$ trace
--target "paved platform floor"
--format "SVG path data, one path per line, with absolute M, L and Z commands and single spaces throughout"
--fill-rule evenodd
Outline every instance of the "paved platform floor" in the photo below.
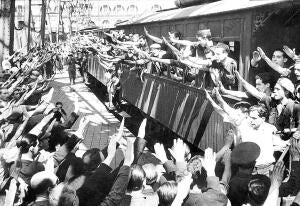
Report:
M 69 85 L 69 80 L 67 71 L 63 71 L 63 73 L 56 74 L 55 78 L 51 85 L 54 89 L 54 93 L 51 102 L 55 103 L 55 102 L 59 101 L 63 103 L 63 107 L 65 111 L 69 114 L 74 110 L 74 93 L 78 95 L 80 110 L 79 114 L 80 116 L 71 129 L 77 129 L 79 124 L 80 119 L 85 116 L 90 120 L 84 131 L 84 140 L 83 142 L 86 148 L 97 148 L 102 149 L 108 145 L 109 139 L 110 136 L 116 133 L 120 125 L 120 121 L 111 113 L 107 109 L 103 103 L 96 97 L 84 83 L 82 83 L 82 78 L 78 76 L 75 85 Z M 111 166 L 114 167 L 123 159 L 122 151 L 117 151 L 116 157 Z M 125 135 L 128 136 L 134 135 L 125 127 Z

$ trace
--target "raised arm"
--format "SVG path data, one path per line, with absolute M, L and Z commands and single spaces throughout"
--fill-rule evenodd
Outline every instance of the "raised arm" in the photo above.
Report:
M 194 46 L 198 43 L 196 42 L 192 42 L 188 40 L 181 40 L 173 38 L 170 38 L 170 41 L 174 43 L 186 46 Z
M 265 55 L 264 51 L 259 47 L 257 47 L 258 52 L 259 52 L 262 59 L 274 70 L 283 76 L 287 76 L 292 72 L 289 69 L 285 68 L 282 67 L 275 63 L 269 58 Z
M 260 100 L 266 95 L 264 93 L 259 91 L 253 86 L 245 80 L 243 79 L 239 73 L 240 72 L 234 71 L 236 76 L 237 77 L 239 81 L 242 85 L 251 95 Z
M 144 28 L 144 32 L 146 36 L 147 37 L 153 41 L 159 44 L 162 44 L 163 42 L 163 40 L 161 38 L 151 35 L 145 27 Z
M 219 88 L 222 94 L 230 95 L 234 97 L 241 98 L 249 98 L 249 95 L 248 97 L 247 93 L 240 91 L 231 90 L 225 89 L 221 81 L 218 82 Z

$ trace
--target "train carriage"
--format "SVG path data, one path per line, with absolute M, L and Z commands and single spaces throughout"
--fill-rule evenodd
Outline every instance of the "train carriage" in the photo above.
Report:
M 274 49 L 282 47 L 282 45 L 299 48 L 300 44 L 300 38 L 297 38 L 300 33 L 300 1 L 292 0 L 224 0 L 202 5 L 191 6 L 186 8 L 180 8 L 158 12 L 154 14 L 137 20 L 133 22 L 124 23 L 117 26 L 118 29 L 124 29 L 126 33 L 136 33 L 143 34 L 143 28 L 146 27 L 153 36 L 168 36 L 168 31 L 175 30 L 181 32 L 183 39 L 187 39 L 195 41 L 195 36 L 197 29 L 205 27 L 211 29 L 213 41 L 220 41 L 228 43 L 232 52 L 233 57 L 238 61 L 238 71 L 247 79 L 249 79 L 249 69 L 252 51 L 258 46 L 261 46 L 269 57 Z M 191 87 L 171 80 L 164 77 L 160 77 L 146 74 L 143 83 L 134 69 L 122 77 L 122 94 L 124 99 L 167 127 L 189 142 L 202 149 L 208 147 L 212 147 L 215 151 L 219 149 L 223 146 L 223 137 L 226 130 L 233 125 L 225 121 L 222 116 L 215 112 L 205 97 L 204 90 Z M 101 82 L 105 84 L 104 69 L 98 59 L 94 57 L 90 57 L 89 72 Z

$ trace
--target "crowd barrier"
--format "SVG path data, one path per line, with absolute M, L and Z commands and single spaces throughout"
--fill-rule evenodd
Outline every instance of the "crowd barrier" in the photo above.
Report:
M 138 72 L 138 70 L 128 70 L 124 69 L 121 79 L 122 91 L 122 97 L 146 114 L 161 123 L 186 140 L 201 149 L 204 149 L 210 147 L 217 151 L 224 145 L 224 135 L 228 129 L 232 127 L 231 123 L 224 122 L 222 116 L 215 112 L 212 106 L 205 97 L 205 92 L 201 89 L 194 88 L 174 81 L 166 78 L 147 74 L 143 75 L 144 82 L 142 82 Z M 106 83 L 104 76 L 105 70 L 98 58 L 93 57 L 89 59 L 89 73 L 102 83 Z

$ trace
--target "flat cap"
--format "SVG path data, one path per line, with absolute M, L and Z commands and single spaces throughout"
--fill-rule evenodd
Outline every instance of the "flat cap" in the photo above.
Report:
M 241 143 L 234 148 L 231 154 L 231 160 L 233 164 L 244 165 L 245 165 L 249 164 L 253 162 L 259 157 L 260 153 L 260 148 L 256 143 L 250 142 L 244 142 L 242 143 Z

